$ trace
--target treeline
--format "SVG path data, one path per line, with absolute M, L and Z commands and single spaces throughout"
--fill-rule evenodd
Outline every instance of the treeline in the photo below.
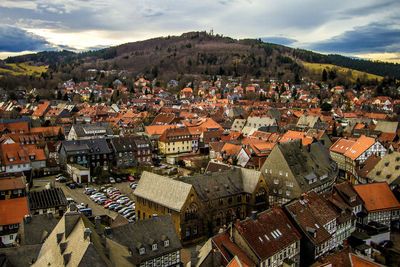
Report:
M 328 55 L 329 58 L 332 64 L 357 70 L 373 74 L 382 76 L 393 77 L 400 80 L 400 64 L 375 61 L 365 60 L 361 59 L 357 59 L 346 57 L 339 55 Z

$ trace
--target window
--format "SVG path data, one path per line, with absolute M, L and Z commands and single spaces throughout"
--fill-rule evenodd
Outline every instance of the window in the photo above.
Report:
M 145 253 L 145 247 L 144 249 L 143 247 L 139 249 L 139 255 L 144 255 Z
M 281 175 L 283 175 L 283 171 L 280 170 L 279 173 L 279 175 L 283 176 Z
M 190 235 L 190 229 L 188 226 L 185 230 L 186 237 L 189 237 Z
M 155 251 L 157 250 L 157 244 L 152 244 L 152 250 Z
M 165 240 L 164 243 L 164 247 L 168 247 L 169 245 L 169 240 Z

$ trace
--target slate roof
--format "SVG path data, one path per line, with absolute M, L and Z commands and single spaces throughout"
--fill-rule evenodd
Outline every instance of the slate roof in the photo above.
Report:
M 260 172 L 253 170 L 241 168 L 234 168 L 234 169 L 197 175 L 189 177 L 185 177 L 177 178 L 181 181 L 192 185 L 199 197 L 203 201 L 207 201 L 212 199 L 216 199 L 234 195 L 244 193 L 242 192 L 253 193 L 261 175 Z
M 60 220 L 54 229 L 43 244 L 40 254 L 37 260 L 32 266 L 66 266 L 111 266 L 110 262 L 105 255 L 105 249 L 101 242 L 100 238 L 95 231 L 94 227 L 86 217 L 86 216 L 74 211 L 67 211 Z M 90 237 L 85 238 L 84 232 L 87 228 L 91 231 Z
M 236 227 L 241 235 L 256 254 L 261 262 L 262 261 L 270 257 L 286 247 L 299 240 L 300 240 L 301 236 L 280 207 L 275 208 L 259 213 L 256 220 L 249 218 L 236 224 Z
M 25 217 L 20 225 L 19 232 L 21 239 L 20 244 L 24 246 L 29 245 L 41 244 L 44 240 L 53 230 L 59 220 L 53 216 L 49 214 L 40 214 L 32 216 L 28 218 Z
M 373 167 L 366 175 L 366 177 L 374 181 L 379 182 L 386 182 L 390 185 L 393 183 L 399 183 L 400 173 L 400 152 L 395 151 L 391 153 L 388 153 L 380 160 L 376 163 Z
M 375 131 L 379 131 L 387 133 L 396 133 L 396 132 L 398 128 L 398 122 L 394 122 L 390 121 L 379 120 L 376 125 L 375 130 Z
M 108 238 L 117 243 L 128 248 L 132 253 L 128 259 L 131 262 L 137 266 L 146 261 L 152 259 L 180 250 L 182 247 L 178 237 L 170 214 L 167 215 L 159 216 L 144 220 L 137 221 L 133 224 L 128 224 L 121 226 L 111 228 L 111 234 Z M 139 248 L 144 247 L 146 252 L 142 255 L 139 254 Z M 157 243 L 157 250 L 152 250 L 152 245 Z M 164 242 L 165 240 L 169 240 L 169 246 L 165 247 Z
M 184 204 L 192 187 L 192 185 L 170 178 L 144 171 L 142 175 L 137 187 L 134 192 L 135 196 L 143 198 L 149 200 L 166 207 L 179 212 Z
M 62 145 L 67 153 L 71 154 L 78 153 L 80 151 L 91 154 L 108 154 L 112 152 L 106 140 L 102 138 L 97 138 L 99 139 L 78 140 L 64 141 L 63 140 Z
M 97 133 L 90 133 L 93 131 L 104 131 L 106 132 L 100 134 L 103 135 L 108 135 L 112 136 L 114 134 L 112 130 L 107 123 L 97 123 L 95 124 L 76 124 L 72 126 L 74 129 L 78 137 L 93 136 L 100 135 Z
M 36 259 L 39 253 L 41 248 L 41 244 L 34 245 L 29 245 L 18 247 L 0 248 L 0 267 L 27 267 L 31 265 Z
M 52 188 L 50 189 L 46 189 L 39 191 L 31 191 L 28 193 L 29 205 L 30 210 L 45 209 L 63 206 L 67 206 L 69 204 L 68 203 L 64 194 L 63 190 L 60 188 Z
M 337 165 L 331 158 L 328 151 L 321 143 L 317 142 L 310 144 L 306 146 L 302 146 L 301 140 L 292 140 L 292 141 L 281 143 L 275 146 L 270 155 L 266 160 L 262 168 L 263 172 L 267 168 L 265 164 L 268 164 L 269 158 L 273 156 L 273 153 L 279 153 L 274 150 L 280 150 L 302 191 L 306 192 L 322 184 L 324 184 L 329 180 L 335 179 L 337 175 Z M 316 182 L 310 184 L 308 179 L 306 179 L 312 177 L 319 177 Z M 274 170 L 275 174 L 279 170 Z

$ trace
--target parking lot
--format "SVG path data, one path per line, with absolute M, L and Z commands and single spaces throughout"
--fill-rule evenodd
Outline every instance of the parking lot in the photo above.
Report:
M 62 188 L 66 198 L 72 198 L 77 204 L 83 203 L 88 206 L 88 208 L 92 209 L 92 215 L 97 216 L 106 215 L 113 219 L 117 217 L 118 213 L 111 210 L 107 209 L 102 205 L 97 204 L 89 198 L 90 196 L 84 193 L 86 185 L 82 188 L 78 188 L 72 189 L 68 187 L 66 183 L 55 182 L 55 177 L 46 177 L 46 184 L 50 181 L 54 181 L 55 188 L 56 187 Z M 133 193 L 133 189 L 129 187 L 130 182 L 123 182 L 119 183 L 116 183 L 111 186 L 116 187 L 122 194 L 126 195 L 129 199 L 134 200 Z M 41 183 L 39 180 L 37 183 L 35 181 L 34 189 L 40 189 L 44 188 L 45 182 Z M 93 185 L 89 185 L 89 187 L 94 188 L 100 190 L 101 186 Z

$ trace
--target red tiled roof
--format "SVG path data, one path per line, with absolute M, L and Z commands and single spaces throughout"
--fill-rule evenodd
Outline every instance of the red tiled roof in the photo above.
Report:
M 375 139 L 373 138 L 368 137 L 364 136 L 361 136 L 353 145 L 351 148 L 344 153 L 345 156 L 353 160 L 355 160 L 363 153 L 368 149 L 375 143 Z
M 4 178 L 0 178 L 0 191 L 10 190 L 19 189 L 24 189 L 25 187 L 25 185 L 22 177 L 6 177 Z
M 344 154 L 355 144 L 355 141 L 349 140 L 342 138 L 340 138 L 331 146 L 329 150 L 337 153 Z
M 301 237 L 300 233 L 297 231 L 283 211 L 278 207 L 275 208 L 265 211 L 257 215 L 257 219 L 256 220 L 249 218 L 237 224 L 236 227 L 240 233 L 249 245 L 262 261 L 275 254 L 284 248 L 299 240 Z
M 358 185 L 354 185 L 354 189 L 355 189 L 357 193 L 363 201 L 366 209 L 370 212 L 374 212 L 386 210 L 391 210 L 400 209 L 400 204 L 390 189 L 386 182 L 382 182 L 380 183 L 364 184 Z
M 212 238 L 212 240 L 215 246 L 220 250 L 224 257 L 228 261 L 232 259 L 230 255 L 235 255 L 240 260 L 242 264 L 246 264 L 242 266 L 256 266 L 255 264 L 240 247 L 233 242 L 231 240 L 228 233 L 223 233 Z M 231 266 L 240 266 L 238 265 L 228 265 Z
M 26 197 L 20 197 L 22 198 L 17 198 L 4 200 L 0 200 L 0 225 L 6 225 L 20 223 L 24 217 L 24 216 L 29 214 L 27 199 Z

